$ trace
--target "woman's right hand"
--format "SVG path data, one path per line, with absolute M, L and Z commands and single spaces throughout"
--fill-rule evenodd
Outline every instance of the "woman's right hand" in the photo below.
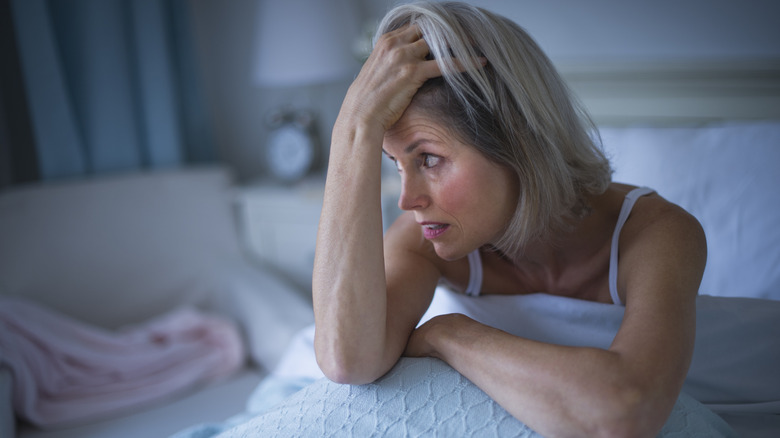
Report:
M 408 25 L 382 35 L 346 95 L 339 118 L 339 122 L 364 124 L 385 131 L 398 121 L 410 103 L 417 90 L 429 79 L 441 76 L 441 71 L 436 61 L 425 59 L 429 52 L 429 46 L 423 38 L 419 27 L 415 25 Z

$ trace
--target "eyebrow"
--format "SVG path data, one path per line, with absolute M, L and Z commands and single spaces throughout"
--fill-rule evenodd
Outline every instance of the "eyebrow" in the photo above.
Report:
M 425 143 L 429 143 L 430 141 L 426 139 L 420 139 L 415 141 L 409 145 L 404 149 L 404 153 L 408 155 L 421 145 Z M 394 157 L 390 154 L 383 148 L 383 152 L 389 157 Z

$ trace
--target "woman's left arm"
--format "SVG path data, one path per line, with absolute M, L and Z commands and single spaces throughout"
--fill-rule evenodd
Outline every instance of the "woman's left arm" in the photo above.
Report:
M 545 436 L 655 436 L 667 419 L 679 394 L 691 360 L 695 334 L 695 300 L 706 260 L 706 240 L 698 221 L 677 207 L 672 206 L 653 220 L 638 227 L 625 226 L 621 239 L 618 287 L 625 292 L 626 307 L 623 322 L 609 349 L 558 346 L 524 339 L 479 323 L 463 315 L 452 314 L 434 318 L 414 332 L 407 347 L 406 355 L 439 357 L 477 385 L 515 417 Z

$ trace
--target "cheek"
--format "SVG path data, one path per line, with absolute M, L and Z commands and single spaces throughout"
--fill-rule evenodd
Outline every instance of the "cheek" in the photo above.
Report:
M 515 181 L 513 172 L 500 168 L 489 166 L 462 172 L 447 185 L 441 202 L 446 202 L 447 208 L 457 209 L 461 215 L 465 212 L 478 223 L 487 227 L 503 227 L 514 213 L 517 203 L 518 185 Z
M 468 212 L 474 208 L 474 200 L 478 198 L 479 194 L 475 191 L 475 180 L 462 172 L 453 172 L 444 177 L 439 179 L 437 186 L 437 196 L 439 207 L 443 210 L 451 214 L 456 215 L 465 211 Z

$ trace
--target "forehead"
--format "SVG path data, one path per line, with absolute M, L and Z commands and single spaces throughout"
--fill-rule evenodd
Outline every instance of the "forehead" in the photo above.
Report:
M 412 146 L 421 142 L 433 143 L 445 146 L 463 145 L 453 130 L 448 127 L 437 120 L 414 107 L 410 107 L 394 125 L 385 133 L 383 145 L 383 149 L 392 155 L 403 153 Z

